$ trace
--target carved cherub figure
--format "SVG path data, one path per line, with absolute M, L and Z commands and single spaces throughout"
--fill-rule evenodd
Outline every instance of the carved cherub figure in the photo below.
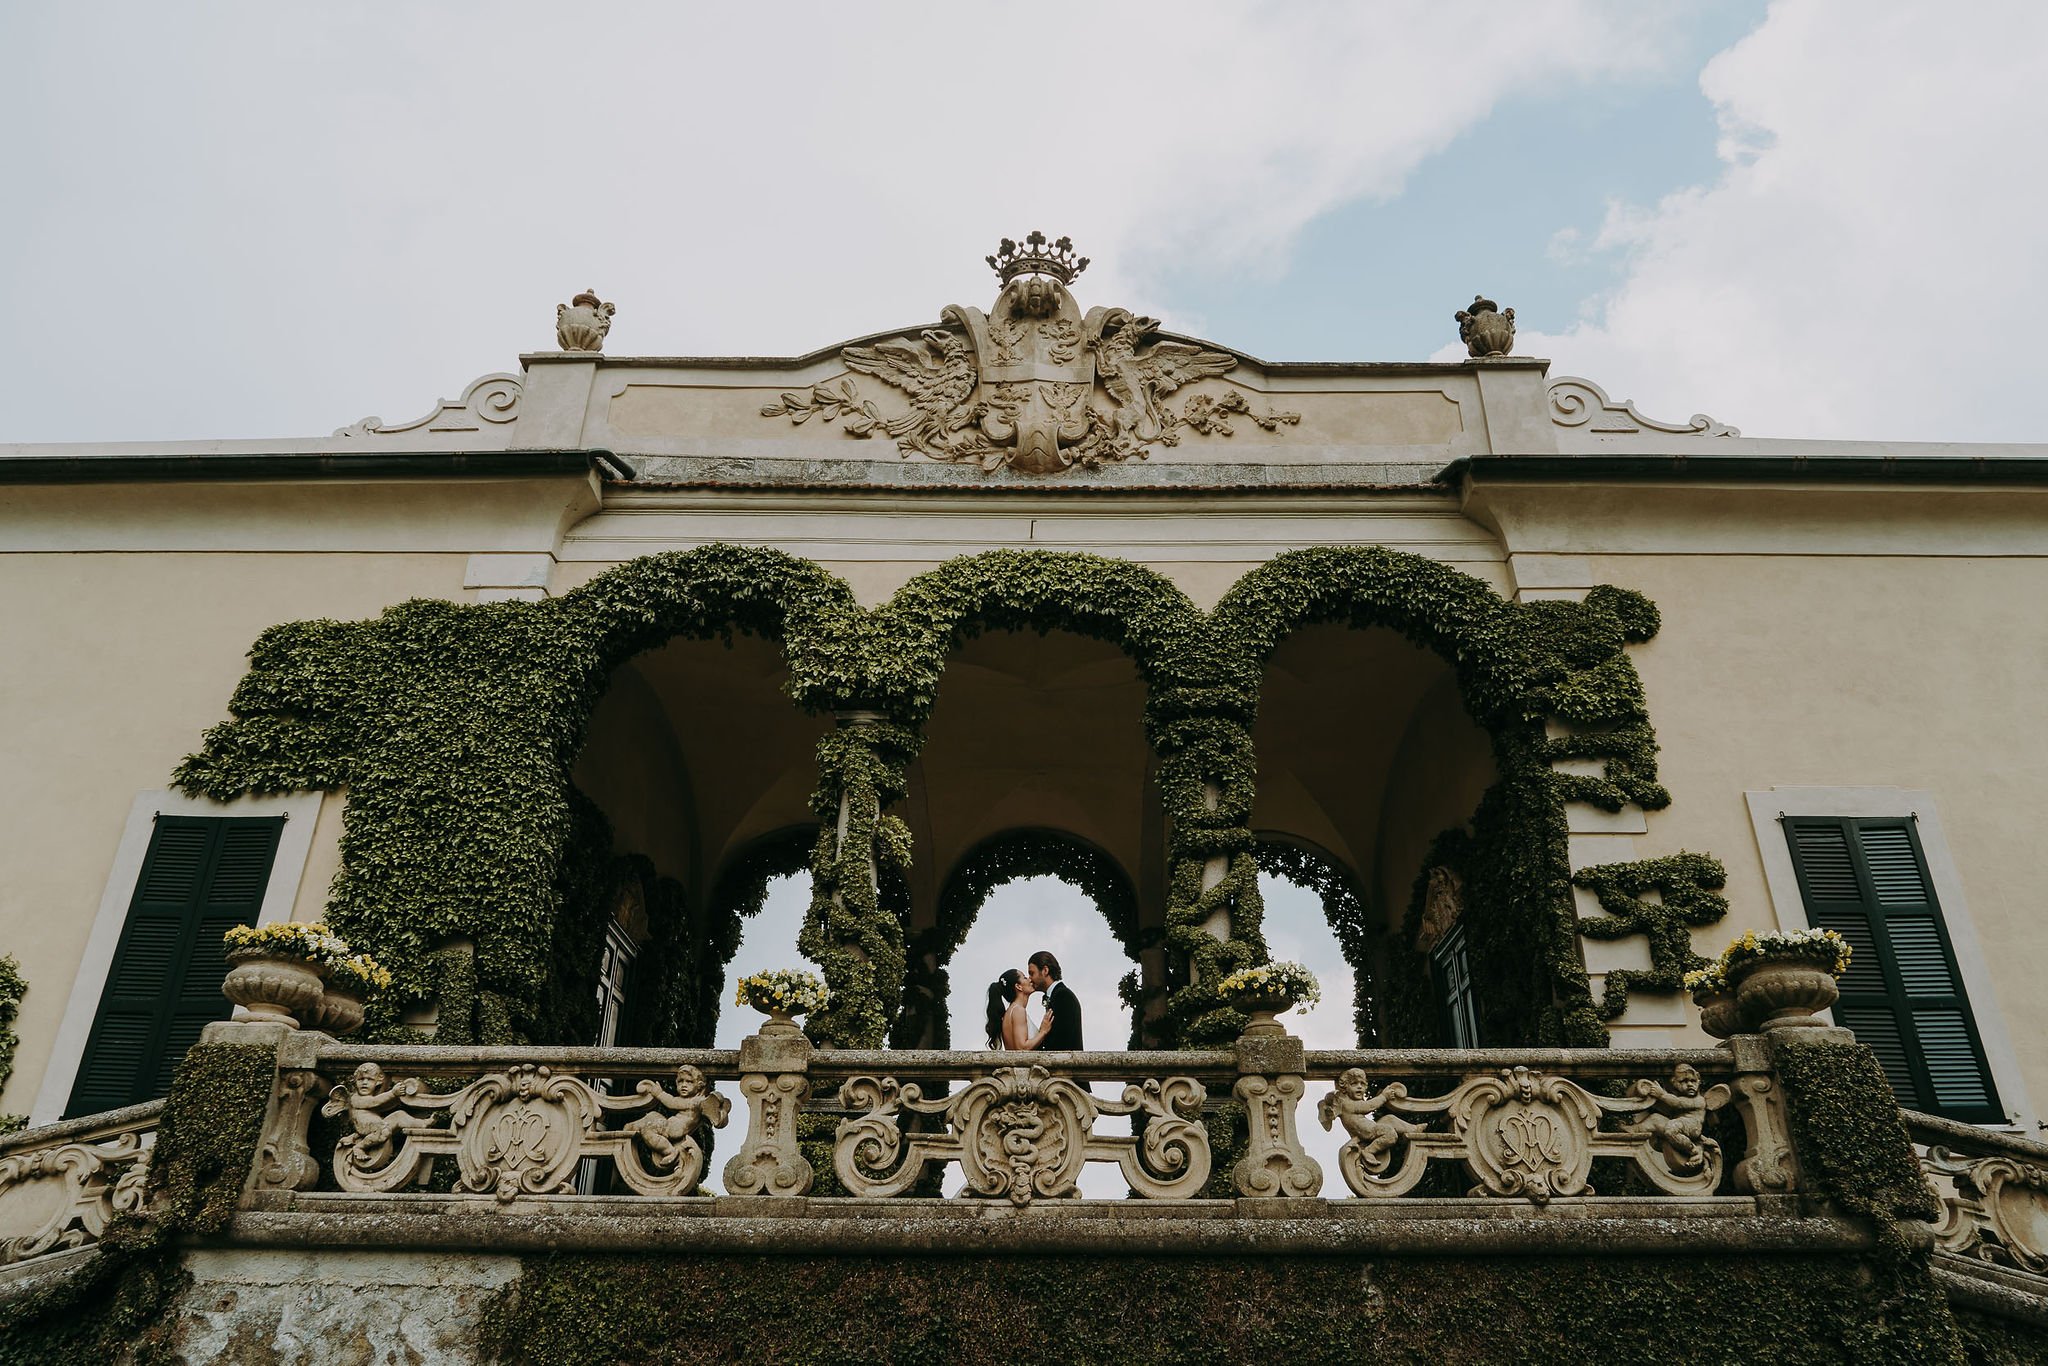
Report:
M 686 1063 L 677 1069 L 673 1094 L 655 1085 L 643 1083 L 643 1092 L 655 1102 L 656 1109 L 624 1126 L 648 1152 L 652 1166 L 659 1171 L 673 1171 L 684 1154 L 699 1150 L 694 1133 L 700 1122 L 708 1121 L 714 1128 L 724 1125 L 731 1109 L 728 1100 L 710 1089 L 702 1070 Z
M 375 1062 L 365 1062 L 356 1068 L 347 1084 L 334 1087 L 321 1111 L 324 1117 L 334 1118 L 347 1113 L 352 1132 L 342 1137 L 337 1148 L 350 1151 L 352 1165 L 365 1169 L 384 1167 L 395 1154 L 395 1142 L 404 1133 L 430 1127 L 431 1119 L 400 1108 L 394 1113 L 387 1113 L 394 1105 L 402 1107 L 404 1098 L 418 1093 L 418 1081 L 410 1079 L 389 1086 L 383 1069 Z
M 1687 1174 L 1701 1171 L 1720 1145 L 1703 1132 L 1707 1115 L 1729 1099 L 1728 1087 L 1717 1086 L 1703 1093 L 1700 1072 L 1689 1063 L 1679 1063 L 1673 1071 L 1669 1090 L 1651 1078 L 1636 1081 L 1634 1091 L 1652 1102 L 1650 1110 L 1634 1119 L 1628 1126 L 1632 1131 L 1646 1133 L 1657 1143 L 1668 1166 L 1676 1173 Z
M 1382 1115 L 1377 1112 L 1390 1101 L 1404 1098 L 1408 1091 L 1402 1083 L 1393 1083 L 1375 1095 L 1371 1094 L 1367 1074 L 1360 1068 L 1350 1068 L 1338 1076 L 1333 1091 L 1322 1099 L 1318 1107 L 1318 1118 L 1326 1131 L 1339 1122 L 1350 1136 L 1361 1170 L 1376 1176 L 1390 1166 L 1392 1150 L 1409 1135 L 1422 1131 L 1426 1126 L 1391 1115 Z

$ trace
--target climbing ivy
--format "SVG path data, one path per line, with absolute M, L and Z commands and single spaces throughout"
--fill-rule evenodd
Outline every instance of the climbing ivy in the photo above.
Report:
M 1597 865 L 1574 873 L 1573 882 L 1594 892 L 1606 916 L 1581 920 L 1578 932 L 1590 938 L 1608 940 L 1639 933 L 1647 937 L 1653 966 L 1649 970 L 1621 969 L 1607 973 L 1600 1015 L 1605 1019 L 1617 1018 L 1626 1009 L 1630 987 L 1638 986 L 1674 993 L 1682 988 L 1684 973 L 1707 965 L 1708 960 L 1692 951 L 1689 928 L 1717 923 L 1727 912 L 1728 902 L 1717 891 L 1726 884 L 1725 867 L 1710 856 L 1682 853 L 1630 863 Z M 1643 892 L 1656 891 L 1660 900 L 1644 900 Z
M 952 561 L 912 580 L 872 613 L 859 609 L 845 584 L 817 566 L 768 548 L 713 545 L 632 561 L 555 600 L 469 605 L 414 600 L 367 622 L 292 622 L 263 633 L 225 723 L 176 772 L 180 787 L 224 799 L 248 792 L 347 788 L 349 803 L 328 920 L 395 970 L 401 999 L 423 999 L 453 983 L 433 951 L 453 939 L 474 941 L 474 1033 L 487 1042 L 573 1027 L 574 1016 L 547 1004 L 551 982 L 590 947 L 577 889 L 597 874 L 573 868 L 580 818 L 569 775 L 593 712 L 618 664 L 668 640 L 756 635 L 780 646 L 794 704 L 841 720 L 819 743 L 811 901 L 798 946 L 824 969 L 834 1004 L 807 1024 L 820 1043 L 877 1046 L 900 1011 L 907 959 L 899 895 L 909 833 L 888 808 L 901 799 L 951 652 L 984 630 L 1066 630 L 1112 643 L 1133 661 L 1147 694 L 1144 718 L 1168 829 L 1166 1034 L 1190 1046 L 1227 1040 L 1244 1021 L 1214 990 L 1225 974 L 1265 958 L 1251 811 L 1255 768 L 1251 737 L 1266 662 L 1290 632 L 1316 622 L 1392 629 L 1451 663 L 1469 715 L 1491 735 L 1500 779 L 1474 818 L 1473 845 L 1488 865 L 1469 874 L 1476 975 L 1502 990 L 1488 1012 L 1498 1040 L 1602 1041 L 1578 953 L 1563 836 L 1563 803 L 1664 805 L 1640 683 L 1624 649 L 1656 630 L 1655 607 L 1627 590 L 1597 589 L 1583 602 L 1510 603 L 1480 581 L 1437 562 L 1376 547 L 1290 551 L 1246 575 L 1206 617 L 1169 580 L 1137 564 L 1087 555 L 1006 550 Z M 664 923 L 716 939 L 730 927 L 669 904 Z M 701 1034 L 706 1009 L 676 1002 L 667 1019 Z M 1597 759 L 1599 774 L 1557 775 L 1551 760 Z M 700 992 L 713 954 L 695 961 Z
M 0 954 L 0 1092 L 4 1092 L 6 1085 L 12 1074 L 19 1038 L 14 1028 L 21 1002 L 27 991 L 27 984 L 19 969 L 18 961 L 11 955 Z M 27 1117 L 16 1114 L 0 1114 L 0 1134 L 12 1132 L 24 1126 Z

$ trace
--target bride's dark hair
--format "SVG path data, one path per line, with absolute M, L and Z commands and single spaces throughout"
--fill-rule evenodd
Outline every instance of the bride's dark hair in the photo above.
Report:
M 985 1033 L 989 1049 L 995 1049 L 1001 1046 L 1003 1018 L 1014 997 L 1014 989 L 1021 976 L 1019 970 L 1012 968 L 1004 972 L 999 979 L 989 985 L 987 1001 Z

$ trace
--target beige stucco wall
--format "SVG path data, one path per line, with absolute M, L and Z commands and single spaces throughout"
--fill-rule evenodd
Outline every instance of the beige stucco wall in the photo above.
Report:
M 1745 792 L 1776 788 L 1899 789 L 1932 793 L 1965 897 L 1947 916 L 1967 915 L 1988 966 L 1989 992 L 1973 991 L 1972 1006 L 1987 1034 L 2003 1034 L 2017 1058 L 2022 1087 L 1999 1078 L 2009 1109 L 2048 1096 L 2048 1001 L 2037 986 L 2048 967 L 2048 918 L 2039 913 L 2042 847 L 2035 827 L 2048 800 L 2048 731 L 2039 718 L 2048 687 L 2048 638 L 2041 626 L 2048 576 L 2048 498 L 2030 489 L 1622 486 L 1600 488 L 1547 485 L 1477 490 L 1473 511 L 1503 529 L 1517 569 L 1542 582 L 1608 582 L 1642 591 L 1661 606 L 1661 634 L 1632 651 L 1646 690 L 1673 806 L 1648 815 L 1641 833 L 1574 837 L 1577 844 L 1604 843 L 1598 858 L 1691 850 L 1715 854 L 1729 867 L 1730 918 L 1693 934 L 1696 948 L 1711 955 L 1744 928 L 1804 923 L 1798 905 L 1774 905 Z M 1698 1037 L 1681 1007 L 1682 1036 Z M 1762 839 L 1782 838 L 1767 818 Z
M 136 794 L 165 789 L 175 766 L 222 719 L 257 635 L 275 623 L 310 618 L 361 619 L 411 597 L 471 598 L 463 583 L 472 553 L 547 549 L 590 498 L 587 479 L 558 475 L 546 478 L 336 479 L 0 485 L 0 807 L 0 948 L 18 959 L 29 986 L 17 1027 L 22 1040 L 0 1111 L 26 1112 L 37 1091 Z M 322 802 L 292 913 L 317 917 L 337 865 L 343 800 Z
M 2048 963 L 2048 936 L 2034 907 L 2040 857 L 2030 824 L 2048 800 L 2048 731 L 2036 719 L 2048 680 L 2039 604 L 2048 585 L 2048 497 L 2016 489 L 1901 490 L 1534 485 L 1483 489 L 1466 504 L 1412 492 L 1236 499 L 1199 493 L 1056 499 L 632 491 L 599 510 L 585 480 L 551 480 L 369 481 L 7 489 L 0 493 L 0 769 L 0 950 L 16 953 L 29 980 L 18 1066 L 0 1109 L 24 1110 L 38 1083 L 131 798 L 158 787 L 224 711 L 250 643 L 269 624 L 308 617 L 362 618 L 416 594 L 466 600 L 472 554 L 537 554 L 558 593 L 636 555 L 723 540 L 774 544 L 822 562 L 870 605 L 950 556 L 1005 546 L 1115 553 L 1161 570 L 1206 609 L 1243 573 L 1295 544 L 1389 544 L 1440 558 L 1502 590 L 1572 594 L 1603 580 L 1643 590 L 1664 609 L 1663 634 L 1636 650 L 1675 803 L 1664 813 L 1577 814 L 1575 848 L 1600 846 L 1602 860 L 1694 849 L 1729 865 L 1730 921 L 1695 936 L 1708 953 L 1739 928 L 1776 922 L 1744 792 L 1776 786 L 1909 788 L 1933 792 L 1989 963 L 1997 1010 L 2032 1095 L 2048 1095 L 2048 1010 L 2033 985 Z M 1449 822 L 1428 811 L 1408 829 L 1393 809 L 1347 841 L 1378 844 L 1382 900 L 1404 902 L 1417 842 Z M 1421 812 L 1432 792 L 1464 798 L 1464 784 L 1411 744 L 1394 763 L 1401 812 Z M 685 856 L 668 831 L 684 809 L 680 788 L 636 815 L 626 842 L 669 866 Z M 297 911 L 312 914 L 333 871 L 341 802 L 322 806 Z M 1647 1000 L 1639 1016 L 1642 1043 L 1695 1038 L 1683 1006 Z M 719 819 L 735 831 L 772 825 L 781 800 L 763 788 Z M 1448 734 L 1444 699 L 1433 694 L 1413 718 L 1416 737 Z M 623 724 L 600 744 L 631 747 L 635 725 Z M 606 803 L 617 819 L 633 804 L 624 788 Z

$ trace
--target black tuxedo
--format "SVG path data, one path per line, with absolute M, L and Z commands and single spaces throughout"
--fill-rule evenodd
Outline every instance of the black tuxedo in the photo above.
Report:
M 1052 1026 L 1040 1047 L 1045 1050 L 1083 1050 L 1082 1010 L 1077 997 L 1062 981 L 1056 981 L 1044 993 L 1044 1000 L 1053 1017 Z

